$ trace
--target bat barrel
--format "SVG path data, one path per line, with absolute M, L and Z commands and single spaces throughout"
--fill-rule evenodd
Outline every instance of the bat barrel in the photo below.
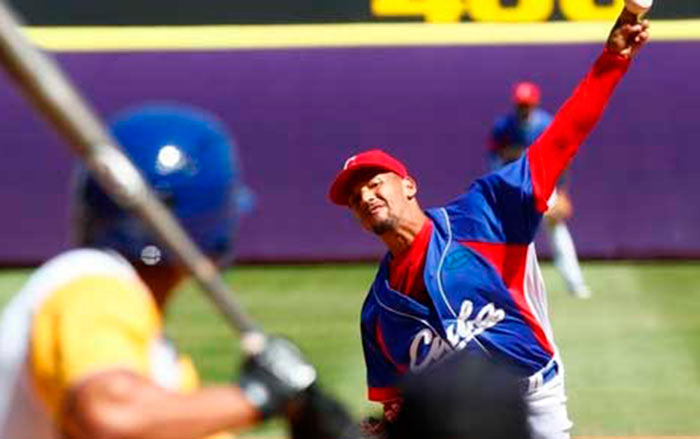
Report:
M 0 61 L 12 78 L 39 109 L 68 140 L 71 147 L 83 160 L 101 186 L 119 205 L 136 213 L 176 255 L 198 281 L 208 296 L 232 327 L 243 334 L 263 334 L 259 328 L 245 312 L 223 280 L 215 264 L 200 251 L 168 210 L 153 193 L 137 169 L 117 146 L 116 141 L 90 106 L 82 97 L 50 56 L 42 52 L 29 42 L 20 29 L 21 23 L 5 1 L 0 1 Z

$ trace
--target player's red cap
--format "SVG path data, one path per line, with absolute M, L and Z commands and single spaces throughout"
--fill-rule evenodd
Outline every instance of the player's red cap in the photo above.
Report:
M 538 105 L 540 101 L 540 91 L 539 87 L 535 84 L 531 82 L 519 82 L 514 86 L 513 91 L 513 99 L 514 103 L 521 105 Z
M 385 152 L 379 149 L 373 149 L 362 152 L 347 159 L 344 164 L 343 168 L 335 178 L 331 185 L 329 192 L 329 198 L 335 204 L 344 206 L 348 204 L 349 193 L 353 179 L 359 171 L 363 171 L 369 169 L 375 169 L 379 171 L 388 171 L 393 172 L 403 178 L 408 177 L 408 171 L 404 164 L 397 159 Z

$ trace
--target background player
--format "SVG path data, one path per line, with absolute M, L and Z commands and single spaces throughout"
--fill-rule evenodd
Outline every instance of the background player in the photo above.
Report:
M 80 438 L 200 438 L 227 430 L 248 426 L 264 418 L 285 411 L 289 402 L 296 399 L 301 391 L 295 383 L 273 372 L 278 368 L 309 367 L 291 345 L 280 342 L 245 364 L 240 385 L 199 388 L 196 371 L 187 357 L 179 355 L 163 333 L 163 313 L 172 292 L 185 275 L 184 268 L 158 244 L 136 218 L 118 208 L 86 174 L 80 175 L 75 196 L 74 225 L 79 245 L 91 248 L 74 249 L 58 256 L 39 268 L 6 308 L 0 321 L 0 437 L 9 439 Z M 231 260 L 242 182 L 233 143 L 220 122 L 208 114 L 190 108 L 153 106 L 123 112 L 112 124 L 113 132 L 126 152 L 206 253 L 221 263 Z
M 489 163 L 492 172 L 518 159 L 523 153 L 546 129 L 552 121 L 552 115 L 540 107 L 541 93 L 539 87 L 531 82 L 519 82 L 514 86 L 512 99 L 514 107 L 511 112 L 498 118 L 493 126 L 489 151 Z M 565 183 L 565 175 L 558 182 L 553 204 L 545 214 L 547 233 L 552 251 L 555 266 L 565 281 L 568 291 L 577 298 L 588 298 L 592 294 L 586 283 L 579 262 L 573 240 L 565 222 L 572 216 L 572 204 Z
M 332 202 L 349 207 L 364 228 L 378 236 L 388 249 L 363 306 L 361 327 L 370 399 L 384 404 L 384 418 L 390 422 L 400 413 L 401 396 L 396 384 L 407 372 L 419 372 L 457 351 L 463 351 L 502 362 L 521 378 L 526 395 L 528 425 L 534 439 L 566 439 L 572 425 L 567 413 L 562 364 L 554 342 L 546 308 L 546 293 L 532 242 L 557 182 L 580 145 L 599 119 L 615 87 L 626 71 L 634 54 L 648 39 L 648 22 L 639 23 L 636 15 L 624 9 L 610 34 L 603 52 L 573 94 L 558 112 L 549 128 L 519 160 L 476 181 L 467 192 L 445 206 L 423 211 L 417 200 L 418 186 L 400 161 L 380 150 L 370 150 L 349 158 L 331 185 L 329 195 Z

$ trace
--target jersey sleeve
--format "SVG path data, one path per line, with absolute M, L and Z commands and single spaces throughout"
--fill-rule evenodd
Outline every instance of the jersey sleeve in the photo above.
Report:
M 452 225 L 451 232 L 457 241 L 473 241 L 515 244 L 528 244 L 532 241 L 540 223 L 542 215 L 535 207 L 534 195 L 527 155 L 523 155 L 521 158 L 475 181 L 466 193 L 447 205 L 446 209 Z
M 381 334 L 377 334 L 377 326 L 376 321 L 372 322 L 363 322 L 361 330 L 363 349 L 367 373 L 368 399 L 372 401 L 381 402 L 389 401 L 398 397 L 398 392 L 396 385 L 401 375 L 395 365 L 387 358 L 381 345 Z
M 160 323 L 155 305 L 143 286 L 139 282 L 105 276 L 92 276 L 78 279 L 56 291 L 41 308 L 35 317 L 33 326 L 32 365 L 34 373 L 47 392 L 50 400 L 59 401 L 71 385 L 92 374 L 113 368 L 126 369 L 149 376 L 149 351 L 159 331 Z
M 578 148 L 599 120 L 612 93 L 629 66 L 630 60 L 618 54 L 605 50 L 569 98 L 556 114 L 551 124 L 529 149 L 527 155 L 529 159 L 537 209 L 542 212 L 547 210 L 547 203 L 560 176 L 569 165 Z

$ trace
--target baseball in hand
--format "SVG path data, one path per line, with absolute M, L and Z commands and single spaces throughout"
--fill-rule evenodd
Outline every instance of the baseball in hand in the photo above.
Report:
M 653 0 L 625 0 L 625 5 L 628 10 L 634 14 L 641 15 L 647 12 L 651 7 L 653 3 Z

